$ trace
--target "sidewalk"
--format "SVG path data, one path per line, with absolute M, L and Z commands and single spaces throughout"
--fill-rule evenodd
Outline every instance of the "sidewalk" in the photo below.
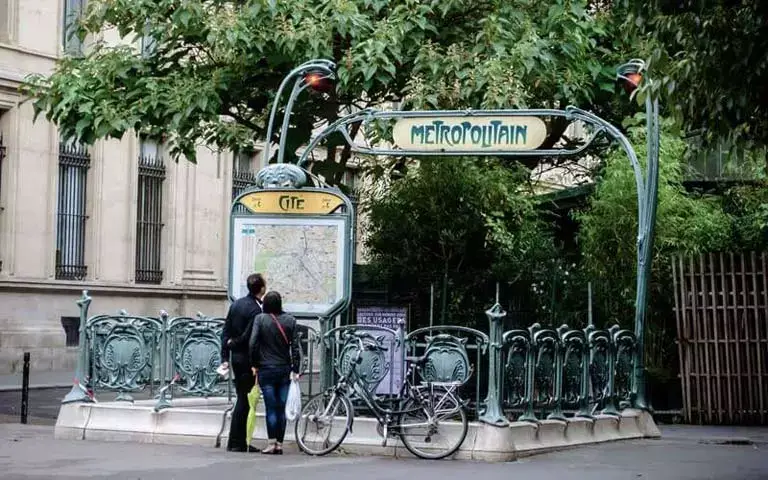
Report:
M 30 389 L 57 388 L 72 386 L 73 382 L 74 372 L 70 370 L 65 371 L 50 371 L 38 372 L 34 371 L 30 372 L 29 385 Z M 22 386 L 22 375 L 20 372 L 12 374 L 4 374 L 0 375 L 0 392 L 21 390 Z
M 694 442 L 701 444 L 716 445 L 768 445 L 768 426 L 711 426 L 689 425 L 659 425 L 663 440 Z

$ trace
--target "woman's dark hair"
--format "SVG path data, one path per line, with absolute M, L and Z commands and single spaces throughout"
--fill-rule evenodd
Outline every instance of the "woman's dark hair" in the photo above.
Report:
M 279 315 L 284 313 L 282 307 L 282 301 L 281 297 L 279 293 L 274 291 L 269 291 L 263 298 L 263 313 Z

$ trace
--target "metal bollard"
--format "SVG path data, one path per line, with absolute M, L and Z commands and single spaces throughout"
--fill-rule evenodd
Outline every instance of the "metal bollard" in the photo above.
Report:
M 23 368 L 22 387 L 21 410 L 21 424 L 28 424 L 29 399 L 29 387 L 30 365 L 30 352 L 24 352 L 23 357 Z

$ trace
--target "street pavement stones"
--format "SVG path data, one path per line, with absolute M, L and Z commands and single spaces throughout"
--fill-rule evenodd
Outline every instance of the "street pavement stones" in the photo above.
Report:
M 31 389 L 29 393 L 29 416 L 37 423 L 54 424 L 58 415 L 62 400 L 71 389 L 71 385 L 66 387 Z M 0 423 L 19 422 L 21 406 L 21 390 L 9 390 L 0 392 Z M 99 401 L 109 401 L 115 398 L 116 392 L 100 392 L 98 396 Z M 132 394 L 136 400 L 142 400 L 152 398 L 150 391 L 143 391 Z
M 74 372 L 70 370 L 65 371 L 31 371 L 29 382 L 30 389 L 46 388 L 69 387 L 73 384 L 74 378 Z M 4 374 L 0 375 L 0 392 L 21 390 L 22 386 L 22 376 L 21 371 L 13 374 Z
M 757 443 L 749 445 L 724 445 L 700 443 L 697 435 L 685 436 L 682 429 L 669 439 L 608 443 L 531 457 L 503 464 L 450 461 L 429 461 L 335 455 L 317 458 L 298 454 L 275 456 L 228 453 L 222 450 L 202 447 L 54 440 L 51 426 L 30 426 L 7 424 L 0 426 L 0 478 L 7 480 L 78 479 L 157 480 L 249 479 L 290 480 L 305 477 L 309 480 L 374 480 L 435 479 L 446 480 L 476 478 L 486 480 L 532 479 L 541 480 L 626 480 L 764 480 L 768 478 L 768 446 Z

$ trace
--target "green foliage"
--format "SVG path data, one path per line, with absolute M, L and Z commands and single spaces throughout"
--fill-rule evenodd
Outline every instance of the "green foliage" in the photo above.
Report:
M 644 81 L 643 89 L 660 93 L 670 115 L 674 115 L 687 129 L 700 130 L 711 142 L 723 137 L 735 140 L 734 146 L 748 148 L 768 144 L 768 88 L 768 3 L 763 0 L 685 0 L 681 1 L 657 0 L 625 0 L 635 12 L 627 19 L 626 32 L 638 39 L 646 39 L 638 47 L 651 61 L 652 81 Z
M 533 0 L 318 0 L 100 0 L 91 0 L 76 35 L 91 42 L 83 57 L 62 59 L 50 77 L 30 76 L 25 90 L 34 98 L 35 110 L 58 124 L 63 135 L 90 143 L 100 138 L 118 138 L 133 130 L 165 139 L 173 153 L 193 160 L 197 143 L 237 148 L 266 135 L 266 120 L 275 90 L 286 73 L 302 62 L 316 57 L 331 58 L 338 63 L 338 87 L 326 99 L 307 94 L 300 98 L 292 120 L 288 156 L 308 140 L 314 125 L 320 120 L 333 121 L 347 106 L 368 107 L 391 101 L 403 101 L 407 107 L 460 108 L 577 105 L 611 111 L 613 70 L 622 49 L 609 38 L 616 29 L 611 17 L 589 14 L 587 1 L 559 0 L 544 3 Z M 345 163 L 350 151 L 346 148 L 339 159 L 331 149 L 330 160 Z M 149 39 L 143 53 L 136 45 L 142 37 Z M 103 40 L 121 37 L 119 46 Z
M 625 326 L 633 322 L 636 264 L 637 202 L 634 174 L 625 154 L 616 149 L 607 159 L 605 168 L 588 208 L 576 215 L 581 224 L 579 239 L 585 267 L 600 293 L 601 313 L 605 321 L 612 319 L 620 320 Z M 726 248 L 729 240 L 729 219 L 715 198 L 689 196 L 682 187 L 685 143 L 680 139 L 665 132 L 661 137 L 659 193 L 655 235 L 651 297 L 659 294 L 666 296 L 663 290 L 666 286 L 670 255 L 678 253 L 695 253 Z M 634 128 L 629 132 L 639 158 L 645 159 L 644 129 Z
M 419 291 L 435 281 L 438 288 L 447 276 L 451 311 L 480 311 L 488 306 L 487 287 L 497 281 L 510 281 L 531 276 L 542 259 L 552 256 L 552 243 L 537 216 L 532 199 L 520 188 L 525 180 L 525 171 L 512 170 L 492 160 L 444 158 L 423 160 L 419 166 L 368 205 L 369 224 L 367 243 L 375 268 L 384 273 L 386 279 L 400 291 Z
M 648 309 L 646 364 L 657 375 L 666 375 L 665 369 L 674 368 L 674 324 L 671 267 L 671 256 L 675 254 L 688 254 L 725 249 L 730 246 L 730 216 L 725 213 L 717 198 L 689 195 L 682 185 L 686 144 L 678 137 L 670 133 L 668 121 L 661 137 L 659 193 Z M 597 325 L 603 325 L 618 322 L 624 327 L 633 329 L 636 282 L 636 261 L 637 203 L 634 175 L 625 154 L 615 150 L 608 158 L 604 170 L 588 208 L 576 215 L 581 224 L 579 237 L 584 269 L 595 287 L 594 306 Z M 635 127 L 630 130 L 630 137 L 640 158 L 644 160 L 646 153 L 644 129 Z
M 730 188 L 724 195 L 723 200 L 724 210 L 732 216 L 732 250 L 761 251 L 768 249 L 768 185 L 763 182 L 756 185 L 743 185 Z

